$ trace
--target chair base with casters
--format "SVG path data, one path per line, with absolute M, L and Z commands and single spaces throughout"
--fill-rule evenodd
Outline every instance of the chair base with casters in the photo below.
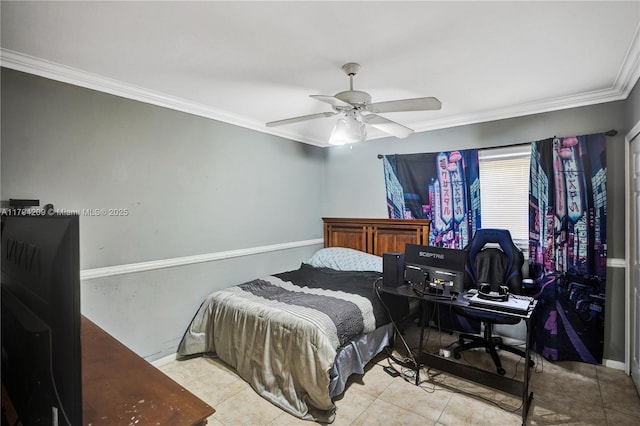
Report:
M 461 352 L 467 350 L 477 348 L 485 348 L 486 352 L 490 354 L 495 364 L 497 373 L 501 375 L 505 375 L 505 370 L 502 366 L 497 350 L 504 350 L 524 358 L 526 357 L 525 351 L 503 343 L 502 338 L 498 336 L 493 336 L 492 331 L 492 324 L 484 323 L 484 332 L 482 336 L 467 334 L 460 334 L 457 347 L 453 351 L 454 358 L 461 359 Z M 533 360 L 529 359 L 530 367 L 534 366 Z M 514 322 L 515 325 L 519 320 Z
M 505 375 L 505 371 L 498 355 L 498 350 L 503 350 L 522 357 L 527 357 L 523 350 L 504 344 L 501 337 L 497 336 L 493 336 L 491 324 L 485 324 L 484 329 L 484 333 L 481 337 L 474 334 L 461 334 L 458 338 L 458 346 L 453 349 L 453 355 L 457 360 L 462 356 L 459 352 L 477 348 L 484 348 L 490 354 L 496 367 L 496 371 L 501 375 Z M 529 359 L 530 367 L 533 367 L 533 360 Z

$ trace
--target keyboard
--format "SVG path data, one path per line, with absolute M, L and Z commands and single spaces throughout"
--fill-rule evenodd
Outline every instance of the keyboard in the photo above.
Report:
M 522 295 L 510 294 L 510 298 L 512 298 L 529 301 L 531 304 L 534 300 L 534 298 L 530 296 Z
M 488 308 L 509 313 L 513 313 L 522 314 L 527 312 L 534 299 L 532 297 L 526 296 L 510 294 L 508 301 L 494 301 L 480 298 L 477 293 L 468 298 L 469 304 L 473 306 Z

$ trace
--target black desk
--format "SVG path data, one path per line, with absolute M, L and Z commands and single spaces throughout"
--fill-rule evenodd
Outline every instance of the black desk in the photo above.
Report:
M 452 300 L 430 295 L 421 296 L 413 290 L 409 284 L 398 287 L 388 287 L 378 284 L 380 291 L 389 294 L 417 299 L 421 302 L 424 316 L 429 303 L 443 304 L 452 307 L 457 306 L 484 312 L 494 312 L 522 319 L 526 325 L 527 331 L 525 352 L 526 356 L 525 368 L 523 381 L 517 380 L 445 358 L 431 353 L 423 353 L 423 339 L 426 322 L 424 318 L 421 322 L 421 332 L 418 357 L 416 359 L 418 366 L 408 366 L 416 369 L 416 385 L 419 384 L 419 372 L 421 367 L 425 365 L 443 372 L 449 373 L 457 376 L 522 398 L 522 424 L 525 424 L 530 404 L 534 394 L 528 390 L 531 370 L 529 361 L 532 336 L 532 321 L 537 305 L 537 299 L 526 313 L 514 313 L 499 311 L 494 309 L 470 305 L 468 301 L 461 295 Z

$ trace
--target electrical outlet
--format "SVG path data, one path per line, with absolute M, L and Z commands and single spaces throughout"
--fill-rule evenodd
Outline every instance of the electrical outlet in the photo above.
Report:
M 451 357 L 452 352 L 450 351 L 452 350 L 448 349 L 440 348 L 439 351 L 439 355 L 442 357 L 448 358 Z

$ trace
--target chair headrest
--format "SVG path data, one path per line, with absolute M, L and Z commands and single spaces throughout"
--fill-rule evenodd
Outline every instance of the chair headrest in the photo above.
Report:
M 468 258 L 473 259 L 480 250 L 482 250 L 487 243 L 493 243 L 498 244 L 507 257 L 510 265 L 514 260 L 515 254 L 521 250 L 513 243 L 509 230 L 503 229 L 482 228 L 477 230 L 471 241 L 467 247 Z
M 507 274 L 504 279 L 505 283 L 509 283 L 512 293 L 521 286 L 521 269 L 524 259 L 522 252 L 514 243 L 508 230 L 502 229 L 483 228 L 477 230 L 472 239 L 465 249 L 467 252 L 467 259 L 470 260 L 465 267 L 465 282 L 470 283 L 477 284 L 476 270 L 474 264 L 475 258 L 478 252 L 482 250 L 487 243 L 495 243 L 499 245 L 507 259 L 508 265 L 511 265 Z

